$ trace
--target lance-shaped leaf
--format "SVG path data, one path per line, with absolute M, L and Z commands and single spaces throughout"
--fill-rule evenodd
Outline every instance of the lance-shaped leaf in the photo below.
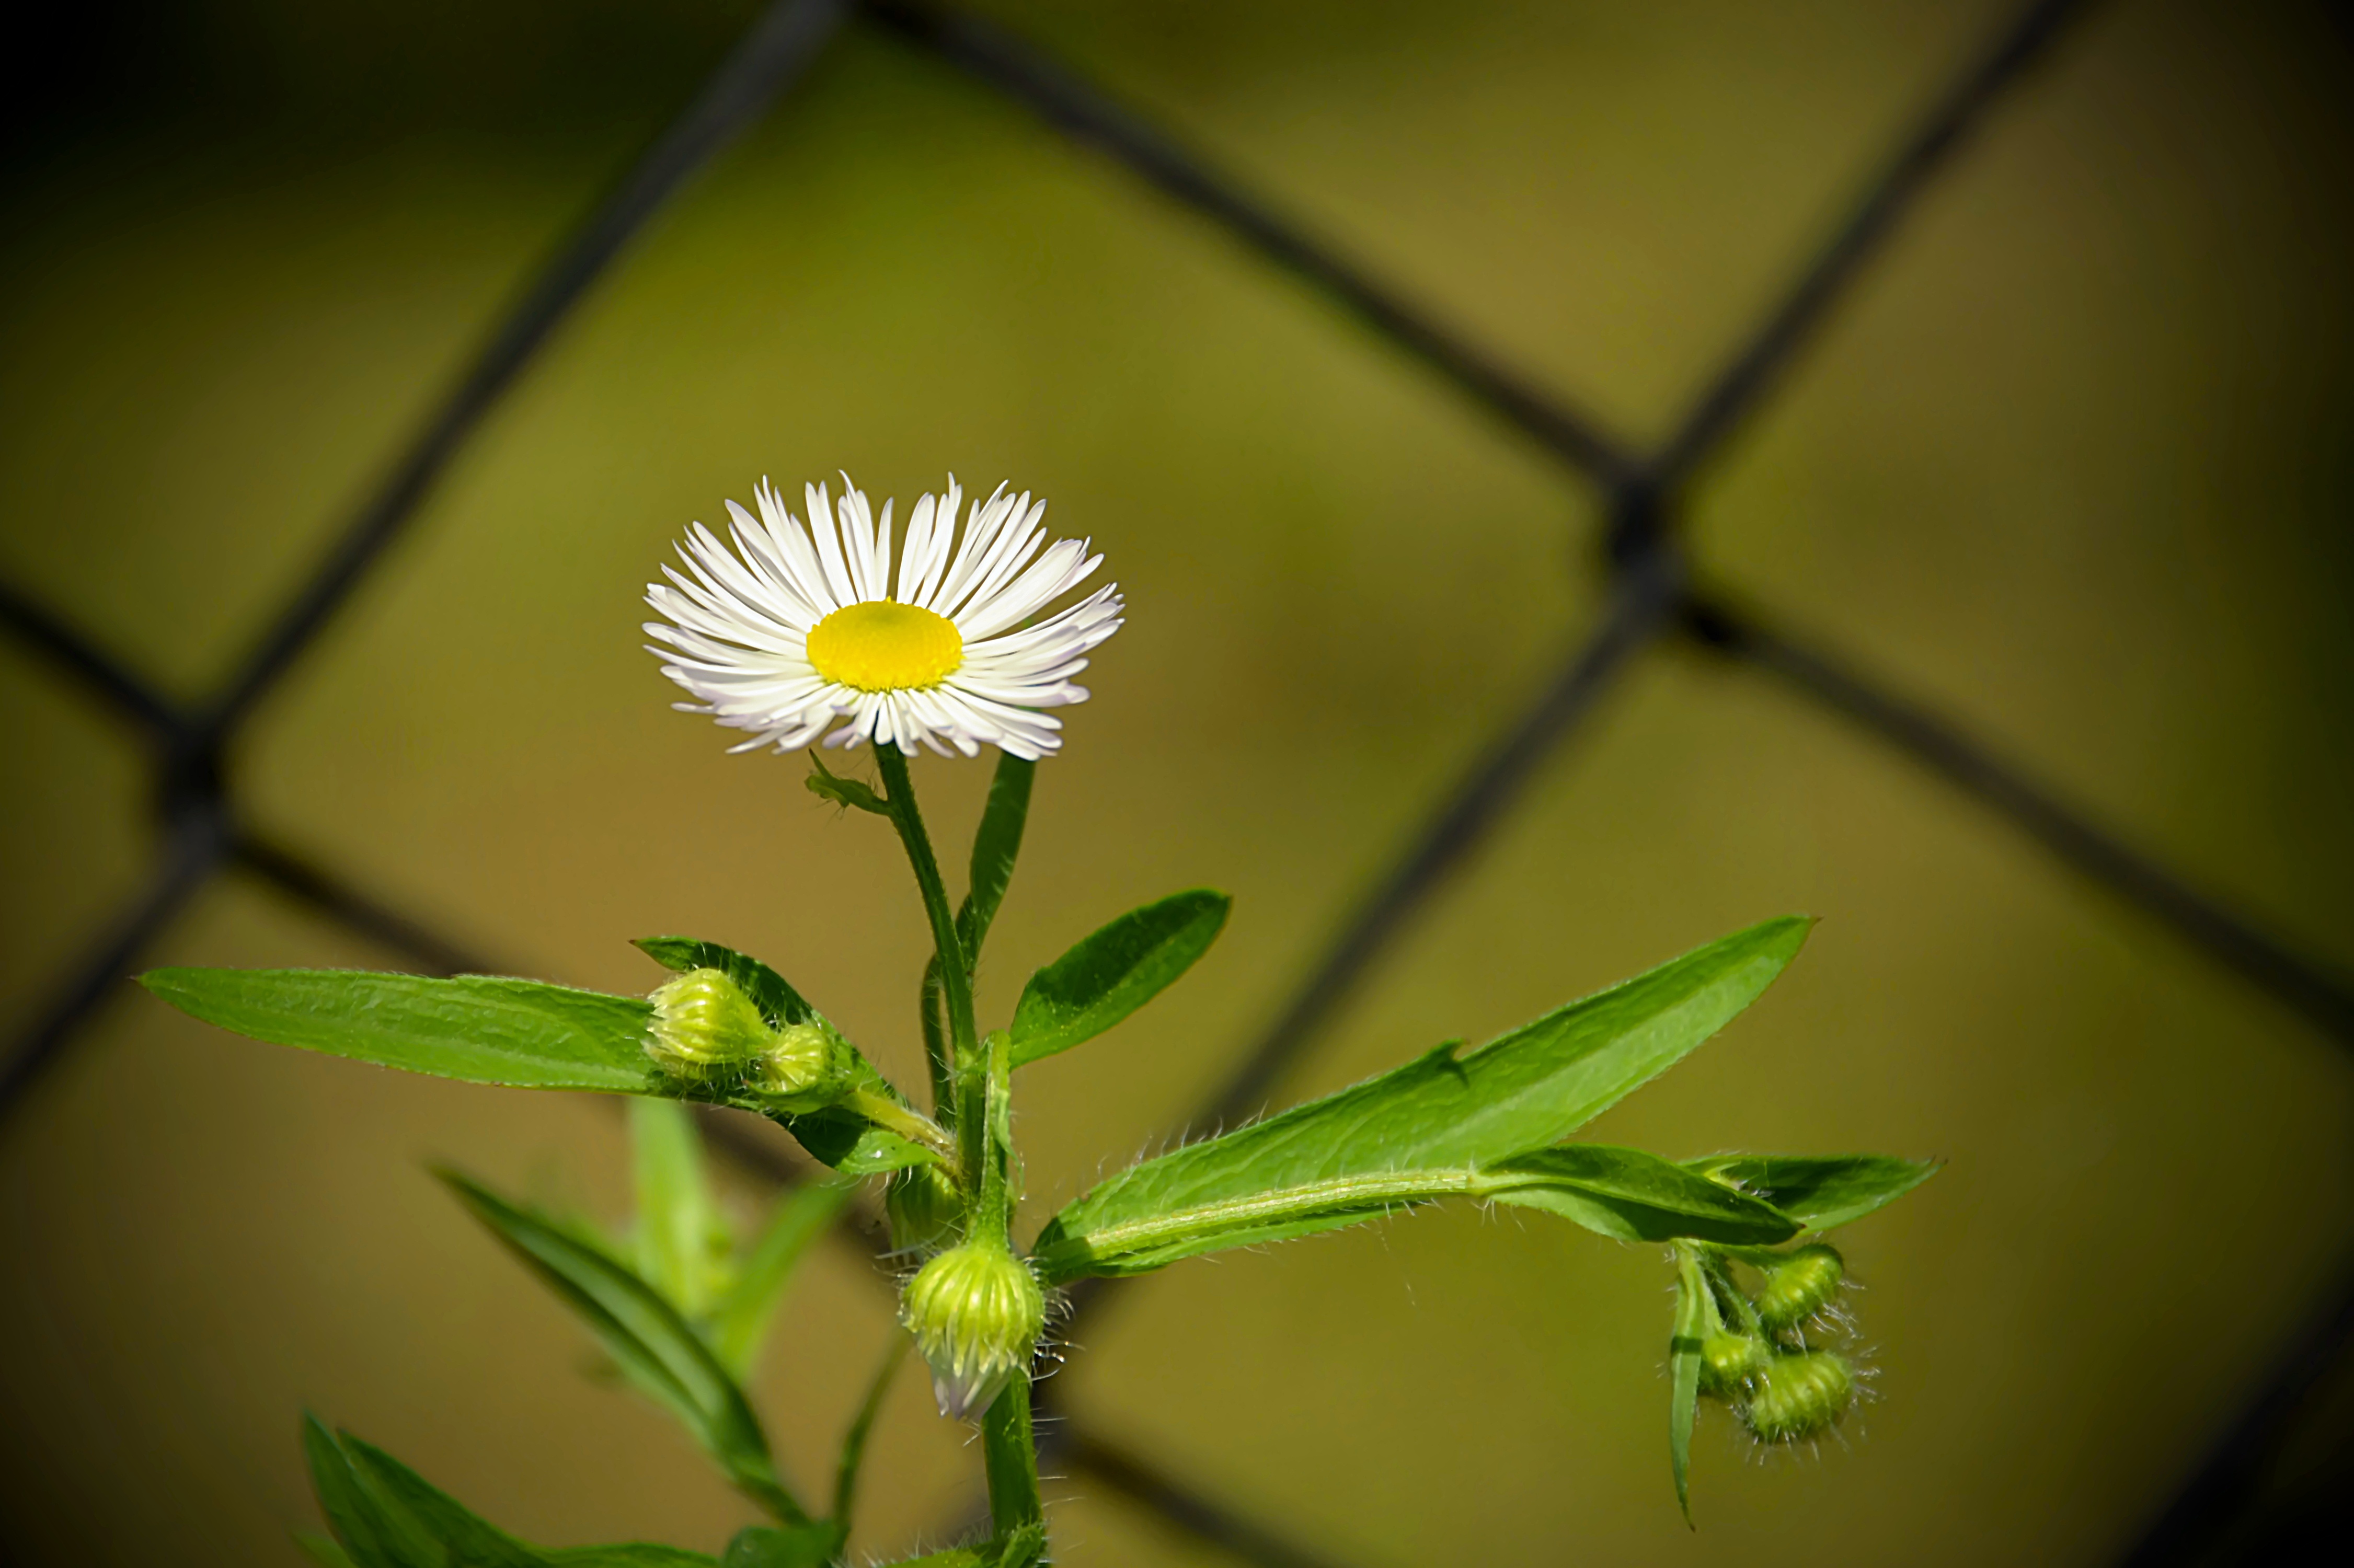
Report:
M 1204 954 L 1221 930 L 1232 905 L 1227 895 L 1192 889 L 1130 912 L 1096 932 L 1033 976 L 1017 1005 L 1011 1032 L 1013 1065 L 1019 1066 L 1064 1051 L 1113 1027 L 1176 980 Z
M 977 958 L 1010 884 L 1023 840 L 1036 763 L 1007 754 L 1001 754 L 970 858 L 968 892 L 957 916 L 959 933 L 969 964 Z
M 315 1494 L 337 1542 L 360 1568 L 404 1568 L 427 1558 L 434 1545 L 414 1521 L 373 1492 L 337 1438 L 313 1416 L 305 1415 L 302 1438 Z
M 1771 921 L 1718 941 L 1628 982 L 1557 1011 L 1465 1055 L 1445 1045 L 1397 1069 L 1268 1119 L 1140 1163 L 1102 1183 L 1061 1211 L 1040 1235 L 1036 1248 L 1060 1278 L 1114 1264 L 1124 1273 L 1210 1248 L 1196 1247 L 1142 1262 L 1178 1241 L 1167 1235 L 1148 1253 L 1135 1254 L 1111 1238 L 1152 1232 L 1166 1215 L 1216 1214 L 1225 1245 L 1303 1234 L 1371 1216 L 1404 1198 L 1369 1195 L 1363 1209 L 1302 1213 L 1298 1193 L 1327 1184 L 1381 1181 L 1406 1172 L 1437 1173 L 1459 1182 L 1561 1139 L 1698 1046 L 1755 998 L 1787 965 L 1804 939 L 1808 922 L 1794 917 Z M 1227 1226 L 1262 1201 L 1268 1205 L 1268 1233 L 1245 1238 Z
M 1759 1198 L 1723 1187 L 1661 1158 L 1641 1150 L 1596 1144 L 1570 1144 L 1535 1150 L 1486 1169 L 1479 1177 L 1496 1201 L 1553 1213 L 1615 1240 L 1648 1242 L 1692 1239 L 1732 1245 L 1766 1245 L 1788 1239 L 1802 1228 L 1797 1220 Z
M 629 1093 L 667 1093 L 642 1047 L 652 1010 L 643 999 L 607 995 L 523 980 L 472 976 L 440 979 L 368 971 L 170 968 L 149 971 L 140 980 L 152 993 L 191 1015 L 259 1040 L 467 1082 L 525 1087 Z
M 715 1246 L 725 1240 L 725 1228 L 704 1171 L 701 1141 L 688 1107 L 674 1101 L 642 1097 L 630 1103 L 635 1209 L 633 1245 L 636 1271 L 690 1319 L 705 1313 L 715 1285 Z
M 1036 1264 L 1051 1283 L 1061 1283 L 1090 1274 L 1121 1276 L 1148 1272 L 1185 1257 L 1332 1230 L 1447 1197 L 1498 1202 L 1550 1212 L 1617 1241 L 1658 1241 L 1686 1237 L 1735 1245 L 1767 1245 L 1797 1234 L 1798 1224 L 1765 1202 L 1639 1150 L 1575 1143 L 1534 1150 L 1491 1166 L 1362 1172 L 1254 1192 L 1240 1200 L 1158 1212 L 1079 1232 L 1049 1228 L 1034 1250 Z
M 1671 1393 L 1670 1434 L 1671 1469 L 1678 1502 L 1689 1527 L 1691 1523 L 1689 1493 L 1690 1446 L 1695 1421 L 1703 1343 L 1722 1325 L 1717 1308 L 1694 1249 L 1679 1245 L 1675 1250 L 1679 1274 L 1670 1351 Z
M 665 968 L 678 973 L 706 968 L 723 971 L 744 991 L 773 1029 L 812 1023 L 832 1032 L 832 1025 L 773 969 L 758 959 L 718 944 L 684 937 L 666 936 L 638 939 L 634 944 Z M 884 1173 L 931 1160 L 933 1156 L 910 1139 L 885 1129 L 849 1107 L 836 1107 L 802 1116 L 777 1118 L 815 1160 L 847 1175 L 862 1176 Z M 856 1086 L 904 1107 L 905 1096 L 844 1039 Z
M 331 1434 L 313 1418 L 305 1418 L 304 1440 L 317 1493 L 336 1533 L 338 1551 L 323 1543 L 304 1543 L 321 1562 L 346 1561 L 362 1568 L 718 1568 L 714 1558 L 681 1548 L 638 1542 L 563 1549 L 535 1549 L 488 1523 L 388 1454 L 346 1433 Z
M 765 1436 L 737 1384 L 673 1306 L 632 1272 L 539 1216 L 519 1208 L 457 1172 L 439 1171 L 473 1214 L 504 1243 L 588 1326 L 630 1381 L 673 1414 L 720 1464 L 735 1485 L 790 1524 L 806 1523 L 809 1516 L 776 1478 Z
M 544 1568 L 543 1561 L 534 1550 L 471 1512 L 390 1456 L 345 1432 L 336 1437 L 360 1485 L 389 1510 L 401 1513 L 416 1531 L 440 1550 L 420 1561 L 418 1568 L 438 1568 L 444 1563 L 472 1568 Z
M 1938 1163 L 1877 1155 L 1800 1156 L 1776 1155 L 1723 1155 L 1686 1162 L 1688 1168 L 1773 1203 L 1813 1231 L 1827 1231 L 1863 1216 L 1925 1182 L 1941 1168 Z
M 740 1260 L 733 1281 L 714 1306 L 709 1338 L 721 1362 L 740 1375 L 749 1371 L 798 1262 L 849 1202 L 855 1183 L 839 1181 L 808 1183 L 779 1198 L 765 1227 Z

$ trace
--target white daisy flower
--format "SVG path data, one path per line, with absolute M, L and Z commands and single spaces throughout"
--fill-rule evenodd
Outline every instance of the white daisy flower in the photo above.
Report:
M 807 487 L 807 529 L 764 479 L 757 492 L 758 519 L 730 500 L 732 551 L 699 522 L 678 549 L 691 577 L 664 566 L 668 584 L 649 584 L 646 601 L 673 624 L 646 623 L 664 673 L 699 700 L 675 705 L 752 735 L 734 750 L 882 743 L 974 756 L 982 743 L 1030 760 L 1059 750 L 1061 722 L 1044 710 L 1084 701 L 1089 694 L 1070 680 L 1088 664 L 1085 655 L 1121 627 L 1124 603 L 1112 584 L 1042 620 L 1022 625 L 1090 576 L 1100 563 L 1084 540 L 1046 541 L 1043 501 L 999 491 L 971 505 L 960 540 L 955 521 L 961 493 L 951 475 L 944 497 L 922 496 L 912 509 L 893 578 L 892 503 L 886 500 L 879 523 L 848 476 L 838 509 L 822 485 Z

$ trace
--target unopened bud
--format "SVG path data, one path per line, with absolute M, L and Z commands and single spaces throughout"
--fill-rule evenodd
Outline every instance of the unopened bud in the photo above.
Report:
M 1704 1392 L 1723 1399 L 1741 1396 L 1772 1359 L 1771 1351 L 1763 1340 L 1744 1334 L 1722 1331 L 1709 1335 L 1701 1345 L 1701 1386 Z
M 928 1162 L 894 1172 L 886 1188 L 885 1203 L 895 1250 L 903 1253 L 928 1253 L 955 1241 L 963 1217 L 963 1203 L 953 1183 L 938 1166 Z
M 772 1030 L 756 1004 L 726 972 L 705 967 L 680 975 L 651 993 L 653 1013 L 646 1045 L 647 1054 L 671 1076 L 724 1090 L 751 1094 L 795 1114 L 822 1108 L 839 1100 L 850 1086 L 849 1052 L 831 1031 L 813 1022 Z
M 933 1258 L 919 1270 L 902 1293 L 901 1317 L 933 1373 L 936 1396 L 942 1414 L 959 1419 L 985 1411 L 1018 1371 L 1026 1368 L 1044 1327 L 1044 1295 L 1028 1266 L 998 1243 L 968 1242 Z
M 1742 1417 L 1756 1438 L 1766 1443 L 1796 1443 L 1819 1435 L 1840 1420 L 1852 1404 L 1857 1392 L 1853 1370 L 1844 1358 L 1829 1351 L 1813 1351 L 1776 1357 L 1753 1379 L 1749 1399 L 1741 1408 Z
M 705 967 L 683 973 L 654 991 L 650 999 L 654 1009 L 646 1046 L 649 1054 L 670 1075 L 699 1082 L 739 1078 L 771 1045 L 773 1034 L 757 1006 L 724 971 Z
M 840 1098 L 848 1086 L 848 1055 L 830 1031 L 811 1022 L 779 1029 L 756 1065 L 747 1087 L 764 1097 L 783 1102 L 784 1107 L 796 1112 L 820 1108 Z
M 1765 1270 L 1766 1284 L 1754 1302 L 1761 1323 L 1772 1330 L 1784 1331 L 1808 1322 L 1830 1305 L 1844 1277 L 1844 1263 L 1840 1252 L 1826 1244 L 1812 1244 L 1790 1253 Z

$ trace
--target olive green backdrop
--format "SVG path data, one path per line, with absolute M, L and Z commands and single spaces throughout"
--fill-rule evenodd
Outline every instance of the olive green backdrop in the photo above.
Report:
M 1036 1212 L 1180 1129 L 1398 839 L 1541 683 L 1597 606 L 1594 506 L 1540 454 L 1204 226 L 938 64 L 856 27 L 600 286 L 233 758 L 254 817 L 520 973 L 636 991 L 659 978 L 628 938 L 685 929 L 769 957 L 911 1082 L 921 918 L 888 835 L 805 794 L 800 760 L 727 756 L 640 652 L 641 587 L 687 521 L 843 468 L 877 496 L 1010 479 L 1102 548 L 1133 607 L 1039 792 L 981 1000 L 1002 1013 L 1031 968 L 1119 909 L 1193 883 L 1237 895 L 1221 947 L 1148 1015 L 1026 1075 L 1019 1111 Z M 1454 1034 L 1476 1038 L 1754 919 L 1797 908 L 1824 920 L 1796 970 L 1721 1040 L 1593 1130 L 1667 1151 L 1879 1149 L 1951 1160 L 1939 1181 L 1848 1236 L 1882 1396 L 1822 1458 L 1750 1465 L 1719 1414 L 1695 1445 L 1697 1535 L 1677 1518 L 1665 1460 L 1667 1270 L 1652 1251 L 1467 1209 L 1173 1270 L 1126 1292 L 1062 1373 L 1067 1405 L 1231 1506 L 1353 1563 L 2101 1562 L 2159 1506 L 2354 1240 L 2354 1066 L 2325 1039 L 1872 743 L 1744 673 L 1668 652 L 1646 661 L 1395 950 L 1276 1100 L 1329 1089 Z M 1696 498 L 1691 534 L 1709 567 L 1919 692 L 2305 951 L 2351 955 L 2349 171 L 2348 47 L 2317 5 L 2119 0 L 2071 34 L 1932 195 Z M 0 204 L 0 570 L 187 695 L 235 662 L 530 267 L 728 45 L 742 6 L 521 1 L 376 9 L 231 1 L 135 13 L 22 122 Z M 611 1213 L 622 1200 L 621 1119 L 598 1101 L 452 1086 L 239 1042 L 124 990 L 0 1133 L 0 1536 L 30 1563 L 293 1563 L 287 1530 L 313 1524 L 294 1427 L 305 1405 L 393 1450 L 519 1534 L 557 1543 L 646 1535 L 713 1551 L 748 1516 L 661 1414 L 583 1376 L 585 1341 L 422 1171 L 430 1159 Z M 2002 16 L 2000 5 L 1007 4 L 991 7 L 1122 89 L 1475 339 L 1634 434 L 1655 436 L 1803 260 L 1914 111 Z M 142 874 L 151 838 L 137 738 L 12 644 L 0 650 L 0 1003 L 21 1019 Z M 798 1284 L 758 1391 L 789 1463 L 814 1476 L 890 1322 L 887 1280 L 840 1246 Z M 900 1551 L 957 1517 L 980 1460 L 910 1377 L 883 1420 L 861 1550 Z M 232 880 L 170 927 L 155 962 L 398 963 Z M 1074 1482 L 1056 1520 L 1073 1564 L 1214 1561 L 1101 1489 Z M 919 764 L 939 834 L 969 832 L 986 765 Z

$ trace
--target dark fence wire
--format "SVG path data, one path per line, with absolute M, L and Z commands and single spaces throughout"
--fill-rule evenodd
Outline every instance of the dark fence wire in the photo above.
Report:
M 1639 455 L 1592 419 L 1436 323 L 1105 92 L 999 26 L 955 11 L 871 0 L 862 9 L 887 28 L 1027 104 L 1062 134 L 1092 146 L 1233 235 L 1603 488 L 1610 500 L 1612 588 L 1596 628 L 1413 839 L 1198 1120 L 1216 1126 L 1255 1113 L 1371 965 L 1478 845 L 1637 654 L 1671 632 L 1781 680 L 1963 789 L 2077 871 L 2306 1018 L 2341 1045 L 2354 1045 L 2354 992 L 2342 977 L 2301 958 L 2052 796 L 1949 722 L 1715 595 L 1691 589 L 1671 526 L 1685 487 L 1766 397 L 1933 176 L 2079 12 L 2080 0 L 2035 0 L 1998 33 L 1899 144 L 1840 228 L 1654 455 Z M 414 442 L 210 703 L 189 712 L 33 599 L 0 583 L 0 624 L 133 724 L 154 744 L 161 844 L 148 879 L 117 911 L 0 1068 L 0 1116 L 8 1112 L 186 905 L 219 871 L 234 869 L 359 935 L 442 973 L 489 968 L 433 929 L 238 819 L 220 758 L 254 706 L 300 658 L 412 521 L 460 450 L 592 286 L 674 193 L 766 111 L 822 50 L 849 8 L 848 0 L 776 0 L 697 95 L 520 297 Z M 2241 1526 L 2262 1487 L 2262 1463 L 2300 1414 L 2300 1391 L 2354 1339 L 2354 1292 L 2317 1311 L 2215 1449 L 2132 1547 L 2136 1565 L 2186 1562 Z M 1055 1414 L 1043 1435 L 1053 1456 L 1189 1534 L 1267 1568 L 1307 1568 L 1324 1560 L 1225 1510 L 1066 1414 Z M 747 1127 L 716 1118 L 709 1130 L 731 1160 L 774 1181 L 796 1179 L 794 1161 Z

